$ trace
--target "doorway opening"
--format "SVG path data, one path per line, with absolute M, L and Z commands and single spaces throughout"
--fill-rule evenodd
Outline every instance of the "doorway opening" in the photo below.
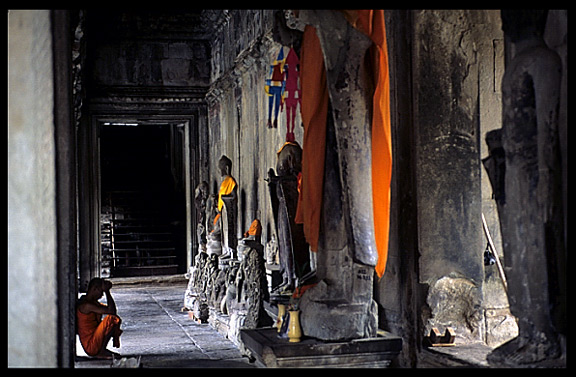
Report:
M 101 277 L 119 277 L 161 275 L 183 273 L 186 269 L 186 198 L 184 152 L 184 128 L 182 124 L 129 122 L 103 122 L 100 126 L 100 176 L 101 180 L 100 199 L 100 211 Z

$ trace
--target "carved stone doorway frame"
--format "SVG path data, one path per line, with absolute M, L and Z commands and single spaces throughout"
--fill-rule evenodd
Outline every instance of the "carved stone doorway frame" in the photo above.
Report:
M 186 208 L 185 224 L 186 242 L 186 268 L 191 265 L 197 252 L 196 236 L 192 224 L 196 224 L 196 216 L 193 199 L 194 188 L 201 179 L 199 171 L 200 149 L 200 138 L 198 129 L 199 119 L 205 112 L 202 106 L 182 111 L 172 111 L 168 113 L 151 109 L 136 112 L 132 109 L 107 111 L 98 103 L 98 109 L 89 116 L 89 120 L 80 127 L 78 141 L 78 165 L 79 185 L 78 189 L 79 205 L 79 249 L 78 262 L 79 286 L 80 290 L 85 289 L 90 279 L 96 276 L 100 276 L 102 251 L 100 233 L 101 190 L 100 143 L 100 128 L 106 123 L 168 124 L 172 127 L 184 129 L 184 140 L 181 153 L 184 170 L 185 204 Z

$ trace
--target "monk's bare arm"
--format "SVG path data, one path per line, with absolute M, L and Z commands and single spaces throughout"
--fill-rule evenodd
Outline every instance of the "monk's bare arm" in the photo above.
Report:
M 104 314 L 116 314 L 116 309 L 115 304 L 112 308 L 110 305 L 105 305 L 99 304 L 99 305 L 88 302 L 87 302 L 80 304 L 78 308 L 82 313 L 87 314 L 91 313 Z
M 112 314 L 116 315 L 117 314 L 117 310 L 115 302 L 109 290 L 107 290 L 105 291 L 107 302 L 108 313 L 105 314 Z

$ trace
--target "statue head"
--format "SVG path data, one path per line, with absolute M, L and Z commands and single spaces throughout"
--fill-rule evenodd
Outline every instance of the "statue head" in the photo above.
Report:
M 224 155 L 220 158 L 220 159 L 218 163 L 218 169 L 220 170 L 221 176 L 231 175 L 232 163 L 232 162 L 229 158 Z
M 502 29 L 512 42 L 517 42 L 521 40 L 536 36 L 537 37 L 542 37 L 544 33 L 548 10 L 521 10 L 515 9 L 513 10 L 501 10 Z
M 205 201 L 207 199 L 208 195 L 208 184 L 206 181 L 202 181 L 202 182 L 198 184 L 195 190 L 195 197 L 196 199 Z
M 297 175 L 302 169 L 302 149 L 297 142 L 286 142 L 282 147 L 277 154 L 278 159 L 276 168 L 279 176 L 283 176 L 291 174 Z

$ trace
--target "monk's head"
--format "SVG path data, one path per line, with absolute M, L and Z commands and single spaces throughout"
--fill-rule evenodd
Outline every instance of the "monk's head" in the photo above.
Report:
M 96 277 L 92 279 L 91 279 L 88 285 L 87 291 L 87 295 L 94 298 L 98 299 L 102 297 L 104 292 L 103 285 L 104 279 Z

